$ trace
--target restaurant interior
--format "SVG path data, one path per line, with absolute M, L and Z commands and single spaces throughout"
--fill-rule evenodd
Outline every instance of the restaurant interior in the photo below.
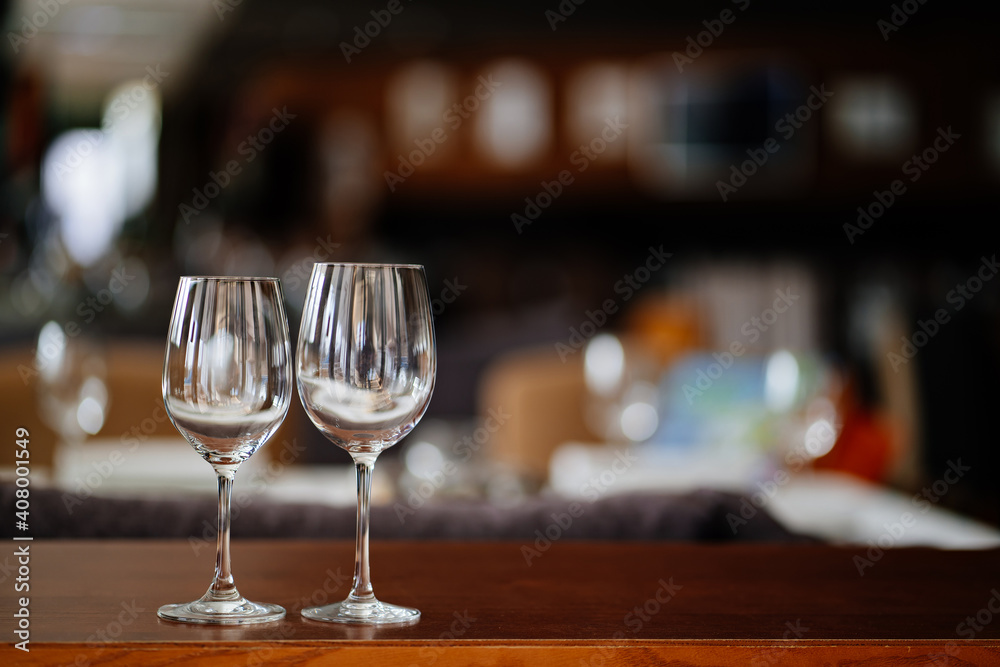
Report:
M 278 276 L 294 347 L 314 262 L 411 262 L 425 266 L 438 354 L 434 398 L 413 433 L 380 456 L 373 480 L 372 538 L 520 539 L 541 549 L 545 539 L 817 541 L 838 544 L 980 549 L 1000 546 L 1000 458 L 994 417 L 1000 372 L 1000 284 L 991 233 L 1000 178 L 1000 86 L 994 10 L 911 0 L 894 4 L 728 1 L 715 3 L 549 2 L 182 0 L 21 0 L 3 3 L 6 41 L 0 66 L 2 169 L 0 219 L 0 421 L 11 448 L 18 427 L 31 433 L 32 534 L 52 538 L 214 538 L 215 476 L 174 428 L 160 393 L 165 343 L 179 277 L 193 275 Z M 353 538 L 356 486 L 351 458 L 314 428 L 295 394 L 281 429 L 241 469 L 234 492 L 233 537 Z M 1 464 L 3 506 L 14 506 L 15 463 Z M 568 525 L 554 520 L 576 506 Z

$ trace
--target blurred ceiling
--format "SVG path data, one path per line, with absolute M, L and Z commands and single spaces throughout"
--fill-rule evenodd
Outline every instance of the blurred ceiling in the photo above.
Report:
M 203 64 L 198 74 L 231 76 L 234 62 L 249 66 L 254 60 L 276 55 L 330 53 L 334 62 L 342 60 L 338 44 L 352 39 L 354 28 L 372 20 L 371 12 L 384 10 L 388 0 L 362 4 L 345 0 L 13 0 L 0 3 L 6 11 L 7 56 L 39 71 L 55 103 L 91 105 L 116 85 L 157 65 L 171 76 L 162 84 L 167 91 L 178 87 L 193 63 Z M 716 18 L 722 8 L 746 7 L 740 31 L 746 38 L 757 28 L 784 39 L 808 39 L 812 30 L 856 29 L 879 40 L 876 22 L 893 11 L 891 7 L 862 2 L 728 0 L 711 5 L 700 3 L 667 3 L 652 5 L 640 0 L 618 0 L 614 3 L 577 0 L 512 0 L 502 3 L 471 3 L 466 0 L 401 0 L 402 11 L 384 39 L 375 40 L 371 50 L 396 58 L 454 51 L 465 52 L 498 47 L 510 51 L 544 49 L 560 53 L 567 43 L 598 45 L 606 41 L 660 43 L 668 50 L 684 44 L 683 36 L 703 30 L 703 21 Z M 982 4 L 963 12 L 941 5 L 908 19 L 905 33 L 893 37 L 893 47 L 926 48 L 957 28 L 963 35 L 963 48 L 992 49 L 994 39 L 968 39 L 969 31 L 991 31 L 995 9 Z M 565 21 L 552 24 L 550 13 L 563 12 Z
M 199 48 L 224 23 L 213 5 L 223 4 L 225 0 L 214 3 L 203 0 L 42 0 L 16 0 L 9 5 L 5 29 L 10 50 L 23 68 L 35 70 L 46 83 L 53 101 L 64 106 L 91 106 L 124 80 L 144 76 L 149 67 L 164 75 L 162 85 L 167 89 L 179 84 L 185 70 L 192 65 Z

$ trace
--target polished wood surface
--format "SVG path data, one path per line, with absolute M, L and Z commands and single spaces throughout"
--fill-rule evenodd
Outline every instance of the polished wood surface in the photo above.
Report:
M 376 664 L 491 664 L 544 661 L 549 664 L 657 664 L 677 659 L 687 664 L 785 664 L 846 660 L 886 660 L 882 664 L 920 664 L 917 658 L 951 653 L 949 664 L 1000 664 L 1000 551 L 956 552 L 915 549 L 888 551 L 860 575 L 854 558 L 865 551 L 813 545 L 733 545 L 557 541 L 527 562 L 520 542 L 380 542 L 372 545 L 372 565 L 376 594 L 385 601 L 419 607 L 424 615 L 416 625 L 375 629 L 309 622 L 298 613 L 303 606 L 340 600 L 348 592 L 353 566 L 352 542 L 234 542 L 234 571 L 239 589 L 250 599 L 280 603 L 289 611 L 283 622 L 243 627 L 197 626 L 165 622 L 155 616 L 158 605 L 198 598 L 210 582 L 215 546 L 204 542 L 126 541 L 84 542 L 38 541 L 30 543 L 30 654 L 15 649 L 9 631 L 0 650 L 1 664 L 220 664 L 266 664 L 279 659 L 311 664 L 375 659 Z M 9 625 L 16 607 L 12 573 L 8 574 L 0 614 Z

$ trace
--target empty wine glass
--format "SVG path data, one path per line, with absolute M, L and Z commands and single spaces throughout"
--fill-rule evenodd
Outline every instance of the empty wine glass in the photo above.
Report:
M 349 452 L 356 466 L 358 498 L 355 572 L 351 592 L 343 602 L 301 610 L 307 619 L 335 622 L 375 624 L 405 623 L 419 620 L 420 611 L 381 602 L 374 597 L 369 570 L 369 507 L 373 467 L 379 453 L 401 440 L 417 423 L 429 404 L 435 381 L 436 352 L 430 301 L 423 267 L 414 265 L 321 263 L 314 266 L 306 296 L 296 353 L 299 396 L 311 420 L 330 441 Z
M 279 605 L 250 602 L 237 591 L 231 571 L 230 550 L 230 510 L 232 486 L 239 465 L 253 455 L 277 429 L 287 414 L 292 388 L 289 332 L 277 278 L 181 277 L 176 296 L 165 354 L 162 388 L 166 411 L 175 427 L 212 466 L 219 479 L 219 514 L 215 578 L 205 595 L 195 602 L 165 605 L 158 610 L 158 617 L 174 621 L 220 624 L 245 624 L 279 620 L 286 610 Z
M 39 374 L 36 387 L 40 416 L 59 436 L 53 462 L 53 474 L 58 483 L 67 487 L 88 471 L 90 460 L 83 446 L 88 437 L 98 434 L 103 428 L 110 401 L 106 380 L 107 369 L 102 348 L 87 337 L 70 335 L 56 322 L 48 321 L 39 332 L 35 361 Z

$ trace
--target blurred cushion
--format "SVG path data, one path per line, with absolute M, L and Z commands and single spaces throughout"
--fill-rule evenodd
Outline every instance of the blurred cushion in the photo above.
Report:
M 406 539 L 535 540 L 540 533 L 572 539 L 613 540 L 803 541 L 811 539 L 791 533 L 762 510 L 740 526 L 735 534 L 730 527 L 731 515 L 740 517 L 740 499 L 732 495 L 706 490 L 677 495 L 645 494 L 616 495 L 591 502 L 575 502 L 556 497 L 539 497 L 505 510 L 484 502 L 455 501 L 426 504 L 415 509 L 401 503 L 372 507 L 371 537 L 375 539 Z M 93 497 L 80 501 L 56 489 L 31 489 L 30 534 L 37 538 L 190 538 L 214 540 L 217 510 L 214 500 L 137 499 Z M 232 537 L 246 538 L 353 539 L 355 534 L 355 508 L 281 503 L 255 499 L 243 506 L 233 505 Z M 9 517 L 15 511 L 14 485 L 0 484 L 0 508 Z M 12 536 L 12 522 L 3 522 L 0 537 Z

